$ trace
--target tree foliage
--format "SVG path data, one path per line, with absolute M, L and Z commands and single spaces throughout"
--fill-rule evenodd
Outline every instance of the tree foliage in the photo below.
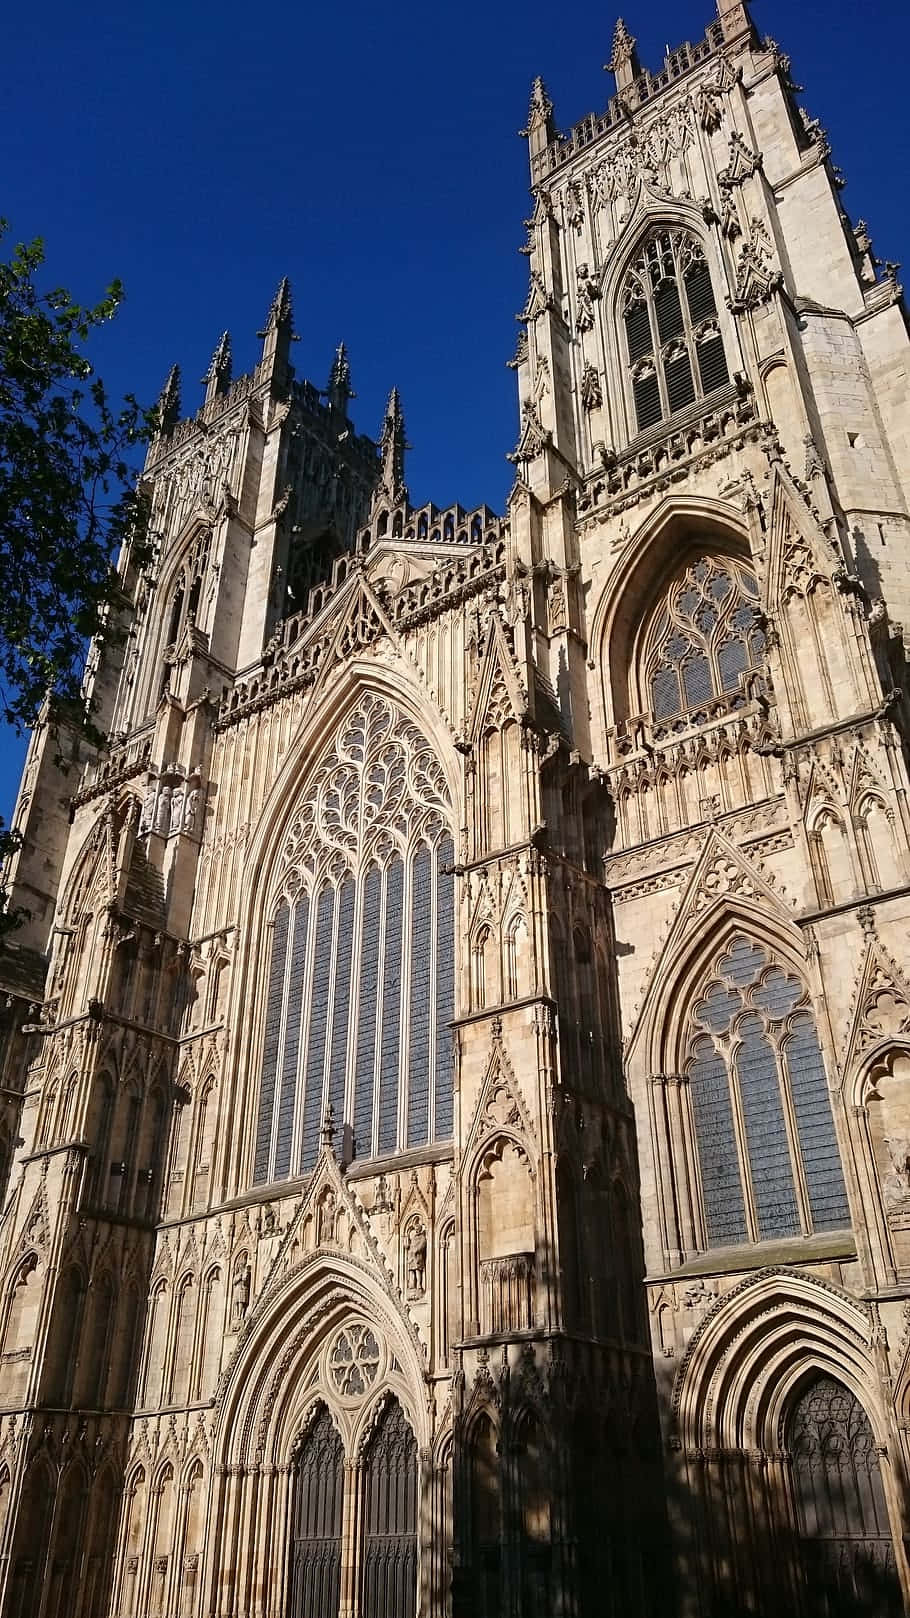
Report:
M 35 282 L 45 258 L 42 242 L 20 243 L 0 265 L 0 714 L 19 730 L 33 725 L 48 695 L 56 716 L 92 734 L 91 711 L 82 694 L 83 670 L 88 642 L 95 636 L 100 647 L 118 633 L 116 553 L 125 538 L 132 540 L 134 560 L 144 562 L 145 511 L 130 453 L 154 431 L 154 413 L 143 409 L 131 395 L 114 407 L 84 351 L 94 329 L 113 318 L 124 296 L 120 281 L 114 281 L 94 307 L 80 307 L 63 287 L 43 292 Z

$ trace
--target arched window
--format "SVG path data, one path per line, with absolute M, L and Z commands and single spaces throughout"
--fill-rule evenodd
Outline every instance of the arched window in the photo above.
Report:
M 686 1068 L 700 1171 L 706 1242 L 712 1246 L 785 1238 L 849 1225 L 849 1214 L 822 1053 L 804 984 L 774 961 L 768 950 L 742 934 L 732 938 L 715 962 L 692 1006 Z
M 701 246 L 695 237 L 681 229 L 664 229 L 649 236 L 627 273 L 620 302 L 625 330 L 626 353 L 637 432 L 643 432 L 728 383 L 729 376 L 709 269 Z
M 449 793 L 435 750 L 402 713 L 378 695 L 369 694 L 352 710 L 298 805 L 282 844 L 282 893 L 272 910 L 270 957 L 265 980 L 262 1068 L 254 1173 L 256 1183 L 308 1172 L 317 1161 L 322 1120 L 330 1104 L 345 1161 L 386 1153 L 452 1136 L 451 1020 L 454 1014 L 454 846 L 448 829 Z
M 761 626 L 757 582 L 747 565 L 729 556 L 701 552 L 670 580 L 654 616 L 645 642 L 642 700 L 650 705 L 656 725 L 673 728 L 695 724 L 744 704 L 746 676 L 763 668 L 765 639 Z

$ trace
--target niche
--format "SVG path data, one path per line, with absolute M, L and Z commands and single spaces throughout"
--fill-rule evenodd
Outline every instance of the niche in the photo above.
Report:
M 528 1158 L 519 1146 L 510 1140 L 500 1140 L 484 1156 L 477 1180 L 477 1219 L 480 1296 L 480 1328 L 483 1335 L 530 1329 L 533 1323 L 534 1257 L 534 1188 Z

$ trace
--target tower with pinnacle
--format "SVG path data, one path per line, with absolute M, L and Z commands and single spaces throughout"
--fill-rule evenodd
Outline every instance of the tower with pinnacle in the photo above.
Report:
M 15 897 L 31 911 L 0 962 L 7 999 L 0 1119 L 0 1613 L 2 1617 L 225 1618 L 718 1618 L 724 1613 L 895 1615 L 906 1610 L 910 1379 L 910 806 L 908 802 L 908 333 L 898 274 L 845 212 L 825 131 L 801 109 L 787 56 L 758 34 L 743 0 L 722 0 L 703 38 L 644 68 L 630 26 L 615 23 L 608 104 L 563 132 L 542 78 L 530 90 L 528 284 L 514 357 L 519 419 L 508 512 L 411 500 L 403 406 L 394 388 L 375 442 L 354 429 L 350 359 L 339 345 L 324 388 L 298 378 L 288 281 L 270 304 L 255 370 L 234 379 L 228 333 L 216 345 L 197 414 L 183 418 L 178 369 L 168 375 L 144 474 L 157 553 L 148 567 L 122 555 L 125 642 L 89 674 L 107 744 L 62 775 L 55 739 L 38 727 L 20 793 Z

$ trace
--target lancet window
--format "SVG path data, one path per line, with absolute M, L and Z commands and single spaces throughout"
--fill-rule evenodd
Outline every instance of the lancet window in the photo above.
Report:
M 254 1179 L 258 1182 L 304 1173 L 316 1162 L 322 1121 L 330 1105 L 338 1133 L 336 1148 L 345 1159 L 370 1157 L 450 1137 L 452 1131 L 451 1020 L 454 1013 L 454 850 L 449 827 L 450 801 L 444 773 L 430 743 L 395 706 L 371 693 L 354 708 L 295 812 L 282 848 L 270 929 Z
M 799 978 L 785 971 L 764 947 L 741 933 L 720 954 L 692 1006 L 686 1070 L 699 1165 L 706 1243 L 714 1246 L 792 1237 L 849 1225 L 849 1214 L 822 1053 L 805 987 Z
M 685 728 L 742 705 L 747 698 L 749 677 L 762 673 L 765 649 L 756 578 L 745 564 L 727 555 L 700 553 L 671 581 L 651 625 L 644 654 L 644 700 L 650 707 L 657 727 Z
M 637 432 L 642 432 L 728 383 L 729 376 L 710 273 L 702 247 L 696 238 L 682 229 L 664 229 L 650 236 L 627 272 L 621 300 L 629 378 Z

